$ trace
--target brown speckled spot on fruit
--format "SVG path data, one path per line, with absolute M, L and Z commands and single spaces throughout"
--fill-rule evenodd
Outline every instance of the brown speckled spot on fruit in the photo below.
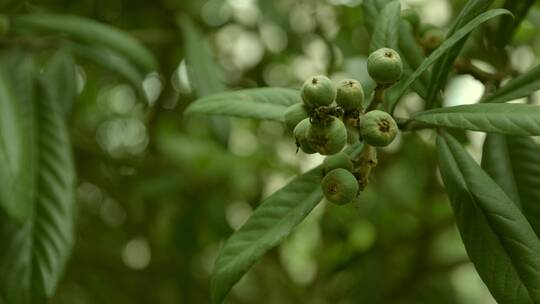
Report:
M 381 132 L 385 132 L 385 133 L 389 131 L 390 130 L 390 126 L 389 122 L 385 120 L 381 120 L 378 124 L 379 129 Z

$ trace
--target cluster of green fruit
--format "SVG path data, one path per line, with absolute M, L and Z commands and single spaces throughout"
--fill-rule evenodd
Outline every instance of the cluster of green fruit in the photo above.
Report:
M 293 105 L 286 111 L 285 118 L 286 125 L 292 130 L 296 142 L 297 148 L 308 154 L 318 153 L 329 156 L 324 160 L 323 167 L 324 177 L 322 181 L 323 193 L 328 201 L 341 205 L 351 202 L 365 186 L 372 168 L 376 165 L 376 152 L 374 148 L 389 145 L 397 135 L 398 127 L 391 115 L 386 112 L 375 109 L 364 111 L 363 106 L 365 96 L 362 86 L 356 79 L 343 79 L 335 86 L 333 82 L 325 76 L 320 75 L 309 78 L 303 85 L 301 89 L 302 103 Z M 368 56 L 367 67 L 370 76 L 378 84 L 372 103 L 376 102 L 377 92 L 381 92 L 399 80 L 403 70 L 402 62 L 398 53 L 390 48 L 381 48 Z M 361 141 L 365 144 L 363 155 L 359 159 L 351 160 L 347 154 L 341 152 L 347 143 L 352 144 Z

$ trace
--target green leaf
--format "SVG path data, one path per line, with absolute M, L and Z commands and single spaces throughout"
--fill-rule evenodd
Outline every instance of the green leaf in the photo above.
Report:
M 144 78 L 144 75 L 140 72 L 127 60 L 113 51 L 104 48 L 94 47 L 86 47 L 86 46 L 74 43 L 67 44 L 71 50 L 78 56 L 93 62 L 106 69 L 118 75 L 129 82 L 129 83 L 137 93 L 143 100 L 147 101 L 147 97 L 142 86 Z
M 499 187 L 478 165 L 459 143 L 449 135 L 444 133 L 437 138 L 437 148 L 441 174 L 453 208 L 460 233 L 468 254 L 480 276 L 487 286 L 494 298 L 500 303 L 539 303 L 540 297 L 540 242 L 525 217 L 518 208 Z
M 186 14 L 177 18 L 177 22 L 183 34 L 186 60 L 189 80 L 195 92 L 197 97 L 201 98 L 213 94 L 224 92 L 226 88 L 220 77 L 220 71 L 205 36 Z M 214 117 L 209 120 L 214 134 L 224 145 L 227 145 L 230 132 L 230 122 L 224 118 L 218 117 Z
M 454 128 L 512 135 L 518 135 L 529 136 L 540 135 L 540 106 L 524 104 L 473 104 L 434 109 L 418 113 L 411 120 L 434 126 Z
M 301 102 L 300 92 L 296 90 L 281 88 L 272 88 L 260 88 L 241 90 L 233 92 L 227 92 L 208 96 L 195 101 L 183 112 L 187 115 L 194 114 L 219 115 L 270 120 L 283 121 L 283 117 L 286 110 L 292 104 Z
M 399 0 L 395 0 L 385 5 L 377 18 L 371 39 L 369 51 L 372 52 L 378 49 L 386 47 L 394 49 L 398 49 L 399 33 L 401 17 L 400 18 L 401 6 Z
M 47 87 L 49 87 L 52 94 L 53 94 L 52 98 L 61 104 L 67 118 L 71 114 L 77 95 L 77 77 L 74 58 L 72 56 L 67 50 L 59 50 L 49 60 L 47 65 L 44 70 L 43 74 L 43 78 L 47 83 Z
M 400 55 L 403 61 L 404 67 L 404 77 L 410 76 L 414 70 L 418 68 L 425 58 L 424 54 L 413 34 L 410 24 L 400 19 L 400 16 L 397 16 L 396 22 L 390 29 L 398 29 L 397 40 L 392 33 L 392 40 L 388 39 L 392 46 Z M 378 18 L 384 8 L 391 3 L 391 0 L 366 0 L 363 4 L 364 22 L 368 32 L 372 33 L 372 40 L 376 40 L 374 32 L 378 31 L 375 27 L 386 27 L 386 18 Z M 420 77 L 419 81 L 412 84 L 414 90 L 422 97 L 426 96 L 427 84 L 430 80 L 429 70 L 424 72 Z M 389 96 L 395 95 L 395 90 L 399 86 L 395 86 L 390 89 Z M 378 21 L 381 25 L 377 25 Z M 396 45 L 396 40 L 399 45 Z
M 430 109 L 440 90 L 445 86 L 448 75 L 452 67 L 454 62 L 461 51 L 469 35 L 467 35 L 463 38 L 452 47 L 441 57 L 434 63 L 432 78 L 428 89 L 428 93 L 426 97 L 427 109 Z M 481 13 L 486 11 L 494 1 L 492 0 L 471 0 L 473 1 L 468 1 L 464 8 L 463 8 L 450 29 L 445 37 L 451 37 L 455 32 Z
M 30 152 L 27 148 L 28 138 L 24 128 L 25 127 L 24 114 L 26 114 L 22 106 L 22 101 L 16 86 L 22 87 L 25 83 L 15 83 L 18 81 L 24 82 L 26 79 L 20 79 L 17 75 L 8 77 L 8 71 L 11 73 L 18 70 L 13 70 L 2 63 L 0 67 L 0 182 L 0 207 L 11 217 L 21 222 L 30 215 L 32 199 L 32 173 L 29 167 L 32 165 Z M 28 65 L 24 63 L 16 67 L 21 71 L 27 71 Z
M 506 84 L 501 88 L 497 90 L 494 94 L 489 95 L 482 99 L 481 102 L 486 103 L 500 103 L 524 97 L 528 96 L 534 92 L 540 89 L 540 65 L 538 65 L 526 73 L 519 76 L 513 79 Z
M 230 290 L 255 262 L 269 250 L 278 244 L 292 231 L 295 226 L 301 222 L 322 199 L 322 191 L 320 187 L 322 176 L 321 168 L 316 168 L 296 178 L 286 186 L 267 198 L 240 229 L 232 235 L 221 250 L 216 261 L 212 278 L 212 286 L 211 290 L 213 303 L 221 303 Z
M 516 204 L 521 207 L 525 215 L 538 236 L 540 237 L 540 201 L 540 146 L 529 137 L 506 136 L 495 134 L 489 134 L 484 145 L 482 163 L 483 168 Z
M 422 49 L 419 45 L 416 39 L 412 33 L 413 31 L 410 24 L 401 19 L 399 29 L 399 52 L 404 64 L 404 73 L 402 77 L 403 79 L 407 79 L 422 63 L 425 59 L 424 53 Z M 416 81 L 411 84 L 414 91 L 422 97 L 426 97 L 427 85 L 431 80 L 430 70 L 427 70 L 419 77 L 419 81 Z M 390 89 L 393 95 L 394 90 L 400 86 L 395 86 Z
M 311 211 L 320 201 L 323 195 L 320 186 L 322 178 L 322 170 L 320 166 L 297 177 L 288 184 L 264 200 L 243 226 L 230 237 L 221 249 L 215 263 L 211 285 L 212 303 L 221 303 L 232 288 L 257 260 L 262 257 L 265 253 L 285 239 L 292 231 Z M 364 147 L 360 144 L 356 144 L 344 151 L 352 157 L 358 156 Z
M 364 23 L 369 33 L 373 33 L 375 27 L 378 19 L 379 14 L 386 5 L 393 0 L 365 0 L 362 5 L 363 11 Z
M 512 37 L 516 30 L 519 26 L 526 16 L 529 10 L 535 2 L 535 0 L 524 0 L 520 1 L 510 0 L 506 0 L 503 7 L 511 12 L 516 18 L 505 17 L 507 18 L 501 18 L 499 23 L 494 37 L 494 41 L 498 48 L 502 48 L 510 42 Z
M 400 83 L 395 87 L 399 87 L 396 94 L 390 102 L 391 108 L 393 109 L 399 100 L 411 85 L 437 60 L 441 57 L 451 48 L 467 35 L 481 24 L 497 16 L 505 14 L 510 14 L 507 10 L 501 9 L 495 9 L 486 12 L 476 17 L 454 33 L 453 35 L 448 38 L 427 58 L 424 61 L 406 81 Z
M 0 219 L 0 242 L 2 246 L 0 253 L 0 292 L 6 304 L 21 304 L 42 303 L 54 293 L 72 249 L 74 237 L 75 175 L 68 130 L 62 106 L 46 86 L 46 82 L 41 78 L 39 89 L 39 98 L 34 99 L 36 125 L 34 130 L 26 130 L 37 135 L 35 146 L 25 147 L 34 152 L 38 160 L 37 186 L 35 199 L 32 203 L 31 214 L 22 227 L 7 219 Z
M 219 76 L 220 72 L 214 58 L 205 36 L 200 31 L 188 16 L 183 16 L 178 18 L 178 22 L 183 34 L 185 46 L 186 61 L 188 68 L 188 73 L 190 81 L 198 97 L 203 97 L 212 94 L 223 92 L 226 88 Z
M 143 46 L 139 41 L 123 31 L 116 28 L 87 18 L 71 15 L 47 13 L 31 13 L 33 14 L 20 15 L 13 18 L 11 26 L 14 31 L 19 32 L 30 32 L 58 34 L 64 34 L 74 39 L 82 41 L 90 45 L 104 47 L 112 49 L 122 56 L 127 58 L 147 72 L 156 70 L 158 66 L 157 62 L 150 51 Z

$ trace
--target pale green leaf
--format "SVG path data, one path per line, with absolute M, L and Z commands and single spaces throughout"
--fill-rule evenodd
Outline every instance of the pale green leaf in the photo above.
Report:
M 401 82 L 397 85 L 398 89 L 396 94 L 390 102 L 392 109 L 394 108 L 397 102 L 414 82 L 434 63 L 462 39 L 481 24 L 497 16 L 505 14 L 510 14 L 507 10 L 501 9 L 495 9 L 486 12 L 478 16 L 456 31 L 453 35 L 449 37 L 427 58 L 424 61 L 415 71 L 413 74 L 408 77 L 406 81 Z
M 443 134 L 438 137 L 437 146 L 441 175 L 450 198 L 462 239 L 469 256 L 480 276 L 496 300 L 500 303 L 538 303 L 540 299 L 540 243 L 528 221 L 518 208 L 495 182 L 485 173 L 465 150 L 454 138 L 447 134 Z
M 529 137 L 507 136 L 495 134 L 488 134 L 483 150 L 482 167 L 506 193 L 515 202 L 521 207 L 525 215 L 538 236 L 540 236 L 540 146 Z
M 418 113 L 411 120 L 439 127 L 445 127 L 512 135 L 518 135 L 529 136 L 540 135 L 540 106 L 524 104 L 473 104 L 434 109 Z
M 363 11 L 364 23 L 369 32 L 371 33 L 374 31 L 380 11 L 389 3 L 393 0 L 366 0 L 362 2 Z
M 369 51 L 372 52 L 378 49 L 386 47 L 394 49 L 398 48 L 399 33 L 401 17 L 400 18 L 401 6 L 399 0 L 395 0 L 385 5 L 377 18 L 371 38 Z
M 519 76 L 513 79 L 506 84 L 501 88 L 494 93 L 483 98 L 481 102 L 486 103 L 500 103 L 528 96 L 538 90 L 540 90 L 540 65 L 538 65 L 526 73 Z
M 219 115 L 249 118 L 282 121 L 285 112 L 288 107 L 295 103 L 301 102 L 300 92 L 296 90 L 281 88 L 272 88 L 261 88 L 241 90 L 233 92 L 228 92 L 207 96 L 193 102 L 184 112 L 186 115 L 193 114 Z

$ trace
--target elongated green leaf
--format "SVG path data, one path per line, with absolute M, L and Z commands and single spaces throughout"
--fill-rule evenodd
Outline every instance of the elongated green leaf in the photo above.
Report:
M 538 65 L 526 73 L 515 78 L 510 81 L 505 85 L 494 93 L 483 98 L 481 102 L 486 103 L 499 103 L 508 101 L 528 96 L 534 92 L 540 89 L 540 65 Z
M 467 35 L 452 47 L 441 57 L 434 63 L 432 79 L 429 86 L 426 100 L 428 110 L 440 91 L 445 85 L 449 73 L 455 60 L 464 46 L 469 35 Z M 486 11 L 493 2 L 493 0 L 473 0 L 468 2 L 461 11 L 445 37 L 451 37 L 455 32 L 480 14 Z
M 495 134 L 489 134 L 484 145 L 482 163 L 483 168 L 506 193 L 514 202 L 519 203 L 526 217 L 538 236 L 540 236 L 540 146 L 531 139 L 527 137 L 507 136 Z
M 393 0 L 364 0 L 362 6 L 363 10 L 363 14 L 365 21 L 364 23 L 370 34 L 373 32 L 376 25 L 379 14 L 386 5 Z
M 440 108 L 421 112 L 412 118 L 415 121 L 424 123 L 435 126 L 504 134 L 529 136 L 540 135 L 540 106 L 524 104 L 474 104 Z
M 42 78 L 39 88 L 39 97 L 34 100 L 36 116 L 36 130 L 27 130 L 30 134 L 34 133 L 38 136 L 35 149 L 32 145 L 26 149 L 38 151 L 37 193 L 33 202 L 30 216 L 21 227 L 6 219 L 0 220 L 0 242 L 3 248 L 0 253 L 0 292 L 6 304 L 19 304 L 42 303 L 53 294 L 62 274 L 73 244 L 75 184 L 75 176 L 68 131 L 62 106 L 54 97 Z
M 499 187 L 478 165 L 459 143 L 448 134 L 442 134 L 437 141 L 437 147 L 441 173 L 445 186 L 450 198 L 462 239 L 468 254 L 476 269 L 494 297 L 500 303 L 539 303 L 540 296 L 540 243 L 532 228 L 518 208 Z
M 526 16 L 528 11 L 536 1 L 534 0 L 524 0 L 520 1 L 510 0 L 506 0 L 503 7 L 511 12 L 515 17 L 515 18 L 506 17 L 501 19 L 498 25 L 494 39 L 494 41 L 499 48 L 502 48 L 507 45 L 510 41 L 514 33 Z
M 74 43 L 67 44 L 71 50 L 78 56 L 93 62 L 106 69 L 117 74 L 128 82 L 143 100 L 148 100 L 142 86 L 144 78 L 144 75 L 135 68 L 130 62 L 109 49 L 94 47 L 88 47 Z
M 7 67 L 3 63 L 0 67 L 0 206 L 9 216 L 21 221 L 28 217 L 31 208 L 32 196 L 31 186 L 32 180 L 32 173 L 29 167 L 31 164 L 31 155 L 26 147 L 27 141 L 27 135 L 24 129 L 25 125 L 24 120 L 24 110 L 22 107 L 22 101 L 17 92 L 16 85 L 22 86 L 23 84 L 17 84 L 13 81 L 25 81 L 16 77 L 7 77 Z M 18 69 L 24 70 L 28 66 L 19 66 Z
M 255 89 L 249 89 L 212 95 L 200 99 L 194 102 L 186 109 L 185 114 L 195 114 L 218 115 L 271 120 L 283 121 L 283 116 L 287 108 L 291 105 L 295 103 L 301 102 L 300 94 L 297 90 L 281 88 L 257 88 Z
M 505 14 L 510 14 L 507 10 L 501 9 L 495 9 L 486 12 L 478 16 L 456 31 L 453 35 L 448 38 L 427 58 L 424 61 L 407 80 L 398 84 L 399 89 L 397 93 L 390 102 L 393 109 L 398 101 L 411 85 L 415 81 L 437 60 L 447 52 L 451 48 L 458 43 L 458 42 L 481 24 L 497 16 Z
M 183 34 L 186 60 L 190 82 L 195 92 L 197 97 L 201 98 L 213 94 L 224 92 L 226 88 L 219 75 L 221 71 L 215 61 L 211 50 L 205 36 L 187 15 L 178 17 L 177 22 Z M 230 123 L 226 118 L 218 117 L 211 117 L 210 122 L 213 131 L 217 138 L 225 145 L 227 145 L 230 132 Z
M 258 259 L 262 257 L 266 252 L 281 242 L 292 232 L 293 228 L 303 220 L 320 201 L 323 195 L 320 186 L 322 178 L 322 169 L 318 167 L 297 177 L 288 184 L 270 196 L 257 208 L 253 214 L 241 228 L 233 234 L 220 251 L 215 264 L 212 279 L 211 290 L 213 303 L 221 303 L 231 289 Z M 352 157 L 358 156 L 363 149 L 363 145 L 357 144 L 348 148 L 345 152 Z
M 65 50 L 60 50 L 51 57 L 43 73 L 44 75 L 43 79 L 47 82 L 47 85 L 53 95 L 53 99 L 58 101 L 61 104 L 66 116 L 71 114 L 77 95 L 77 90 L 75 62 L 71 54 Z
M 301 222 L 322 199 L 322 192 L 320 188 L 320 183 L 322 176 L 322 170 L 318 168 L 296 178 L 292 182 L 269 197 L 256 210 L 248 220 L 225 244 L 221 250 L 215 264 L 212 279 L 212 297 L 213 303 L 221 303 L 231 288 L 260 257 L 283 240 L 297 224 Z
M 221 72 L 219 70 L 205 36 L 203 35 L 190 18 L 186 16 L 178 17 L 178 23 L 182 31 L 185 42 L 185 47 L 186 59 L 190 81 L 198 97 L 203 97 L 212 94 L 223 92 L 226 88 L 219 76 Z
M 425 59 L 424 53 L 413 34 L 411 26 L 408 22 L 401 19 L 399 29 L 399 52 L 404 64 L 404 72 L 403 79 L 407 79 L 422 63 Z M 417 93 L 424 98 L 426 95 L 427 85 L 431 80 L 431 74 L 429 70 L 427 70 L 419 77 L 419 81 L 415 81 L 411 85 L 413 89 Z M 396 86 L 391 88 L 392 92 L 400 87 Z
M 93 20 L 78 16 L 48 13 L 33 13 L 19 16 L 12 19 L 12 30 L 19 32 L 36 32 L 59 33 L 68 35 L 73 38 L 90 44 L 108 48 L 114 50 L 148 72 L 157 70 L 157 62 L 151 53 L 140 42 L 121 30 L 108 25 L 97 22 Z
M 395 0 L 384 6 L 376 21 L 375 27 L 372 34 L 370 45 L 370 53 L 381 48 L 386 47 L 394 49 L 398 49 L 400 23 L 401 19 L 400 15 L 401 7 L 399 0 Z

